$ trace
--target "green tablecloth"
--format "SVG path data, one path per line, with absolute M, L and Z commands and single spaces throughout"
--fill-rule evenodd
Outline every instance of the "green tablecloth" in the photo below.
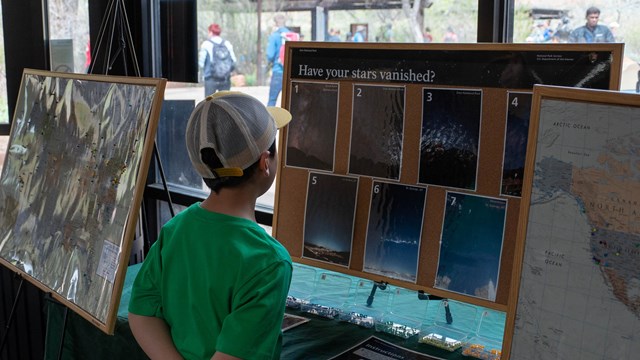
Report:
M 127 321 L 127 311 L 132 283 L 140 267 L 139 263 L 129 267 L 125 279 L 114 336 L 107 335 L 74 312 L 68 311 L 67 324 L 63 323 L 65 307 L 58 303 L 52 302 L 48 304 L 48 317 L 45 359 L 59 359 L 62 328 L 64 327 L 65 333 L 61 359 L 121 359 L 134 360 L 147 358 L 134 339 Z M 283 340 L 282 359 L 327 359 L 349 349 L 373 335 L 403 347 L 446 359 L 470 359 L 461 355 L 461 350 L 450 352 L 422 344 L 417 343 L 415 337 L 407 340 L 352 324 L 288 309 L 288 313 L 303 316 L 311 319 L 311 321 L 286 331 Z

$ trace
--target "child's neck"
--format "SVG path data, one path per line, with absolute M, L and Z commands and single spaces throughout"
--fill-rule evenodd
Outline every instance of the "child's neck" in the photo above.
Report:
M 207 210 L 228 215 L 247 219 L 255 222 L 255 211 L 256 197 L 255 197 L 244 189 L 236 188 L 224 188 L 217 194 L 213 192 L 201 203 L 201 207 Z

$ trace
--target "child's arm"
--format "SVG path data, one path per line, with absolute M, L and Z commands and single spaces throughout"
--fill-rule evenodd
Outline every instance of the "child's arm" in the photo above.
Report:
M 178 352 L 172 340 L 170 333 L 169 328 L 163 319 L 155 317 L 136 315 L 129 312 L 128 316 L 130 327 L 136 340 L 143 350 L 151 359 L 176 360 L 183 360 L 182 356 Z

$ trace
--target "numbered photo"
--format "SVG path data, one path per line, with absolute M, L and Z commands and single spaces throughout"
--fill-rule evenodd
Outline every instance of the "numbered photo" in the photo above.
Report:
M 476 189 L 482 107 L 482 90 L 456 89 L 423 88 L 423 102 L 422 125 L 420 147 L 419 183 L 472 190 Z
M 336 133 L 338 116 L 339 83 L 326 83 L 291 81 L 291 94 L 289 106 L 293 119 L 289 124 L 287 130 L 286 155 L 285 166 L 296 167 L 327 171 L 334 171 Z
M 442 229 L 435 287 L 446 290 L 493 301 L 496 299 L 499 272 L 506 217 L 507 200 L 453 192 L 448 191 L 446 195 L 446 202 Z
M 364 263 L 364 271 L 397 279 L 416 283 L 417 277 L 418 261 L 423 223 L 426 194 L 426 188 L 394 183 L 389 183 L 373 181 L 366 240 Z
M 520 197 L 521 196 L 528 137 L 528 132 L 532 98 L 531 92 L 508 92 L 507 114 L 504 147 L 504 152 L 502 172 L 501 195 L 513 196 Z
M 350 262 L 355 216 L 356 202 L 358 187 L 358 178 L 354 177 L 334 175 L 330 174 L 309 172 L 306 206 L 304 219 L 303 257 L 348 267 Z
M 405 88 L 401 86 L 383 86 L 355 84 L 353 88 L 353 100 L 352 123 L 350 144 L 349 173 L 368 176 L 395 180 L 399 180 L 401 167 L 405 104 Z

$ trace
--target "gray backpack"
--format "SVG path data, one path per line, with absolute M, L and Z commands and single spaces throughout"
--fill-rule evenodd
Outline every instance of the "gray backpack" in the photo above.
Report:
M 213 59 L 208 59 L 207 65 L 210 68 L 212 77 L 217 80 L 224 80 L 228 79 L 231 73 L 234 69 L 235 65 L 228 48 L 225 46 L 225 42 L 223 39 L 222 43 L 218 44 L 208 39 L 213 45 L 212 55 L 213 53 Z

